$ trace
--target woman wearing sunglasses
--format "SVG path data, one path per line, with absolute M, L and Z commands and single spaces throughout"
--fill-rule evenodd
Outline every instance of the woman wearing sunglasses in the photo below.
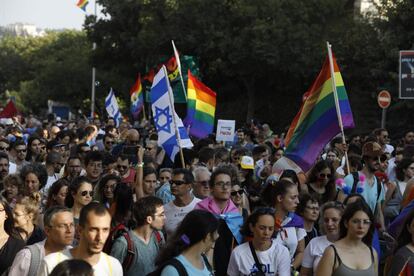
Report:
M 251 275 L 269 275 L 290 276 L 290 262 L 289 253 L 286 247 L 272 239 L 275 229 L 274 209 L 270 208 L 258 208 L 247 219 L 241 230 L 242 234 L 252 239 L 251 242 L 244 243 L 236 247 L 232 252 L 227 272 L 228 276 Z
M 241 185 L 235 184 L 237 185 L 233 185 L 231 189 L 231 199 L 236 207 L 239 209 L 239 213 L 242 214 L 243 218 L 246 219 L 249 213 L 247 208 L 244 207 L 243 200 L 243 196 L 245 193 L 244 189 L 239 186 Z
M 75 178 L 69 186 L 68 192 L 65 201 L 66 207 L 71 208 L 74 218 L 75 226 L 77 226 L 79 222 L 79 218 L 80 214 L 82 208 L 87 205 L 92 201 L 93 197 L 93 187 L 86 177 L 81 176 L 76 178 Z
M 323 204 L 330 201 L 338 201 L 343 202 L 344 198 L 344 194 L 341 190 L 336 188 L 335 179 L 335 172 L 333 167 L 331 163 L 325 160 L 321 160 L 313 167 L 310 173 L 307 186 L 309 194 L 313 196 L 318 199 L 319 204 Z
M 372 242 L 374 231 L 374 216 L 369 206 L 363 201 L 359 200 L 348 205 L 345 210 L 340 222 L 340 231 L 339 240 L 332 245 L 328 246 L 321 259 L 317 268 L 315 275 L 322 276 L 332 275 L 337 276 L 355 276 L 359 275 L 364 276 L 378 275 L 378 257 L 376 252 L 372 247 Z

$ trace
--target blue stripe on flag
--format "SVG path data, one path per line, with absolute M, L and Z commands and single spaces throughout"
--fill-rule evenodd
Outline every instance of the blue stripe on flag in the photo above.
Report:
M 166 80 L 166 78 L 164 75 L 156 85 L 151 88 L 151 99 L 152 103 L 154 103 L 160 98 L 166 94 L 168 93 L 168 88 Z

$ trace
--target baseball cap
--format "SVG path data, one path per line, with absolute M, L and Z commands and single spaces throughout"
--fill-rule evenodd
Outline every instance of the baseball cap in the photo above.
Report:
M 47 147 L 45 147 L 49 150 L 50 150 L 55 147 L 58 147 L 65 146 L 65 144 L 60 143 L 56 140 L 52 140 L 47 143 Z
M 243 156 L 241 159 L 240 164 L 242 169 L 252 169 L 253 171 L 254 167 L 254 161 L 252 157 L 248 156 Z
M 376 142 L 368 142 L 364 144 L 362 148 L 362 156 L 375 157 L 379 157 L 384 153 L 381 146 Z

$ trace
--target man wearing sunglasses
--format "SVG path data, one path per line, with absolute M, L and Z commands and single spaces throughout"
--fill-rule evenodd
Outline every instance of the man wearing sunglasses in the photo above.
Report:
M 118 156 L 117 161 L 117 168 L 122 180 L 122 182 L 131 185 L 133 185 L 135 181 L 135 177 L 136 171 L 129 165 L 131 165 L 130 156 L 125 154 L 122 154 Z
M 164 206 L 165 213 L 166 217 L 165 229 L 167 234 L 167 237 L 171 237 L 178 225 L 184 218 L 186 214 L 193 210 L 196 204 L 201 201 L 201 200 L 193 196 L 191 192 L 192 186 L 194 179 L 193 175 L 188 169 L 178 168 L 173 171 L 172 179 L 170 183 L 171 192 L 175 199 Z
M 358 191 L 352 188 L 359 187 L 363 187 L 361 194 L 369 205 L 376 218 L 376 222 L 380 224 L 380 232 L 385 230 L 383 213 L 381 206 L 385 199 L 384 187 L 380 180 L 375 176 L 375 172 L 379 170 L 380 166 L 380 159 L 384 152 L 380 144 L 376 142 L 366 142 L 362 148 L 362 159 L 364 164 L 362 170 L 356 173 L 347 175 L 344 179 L 346 186 L 354 193 Z M 361 174 L 365 176 L 365 178 L 361 178 Z
M 25 160 L 27 155 L 27 147 L 24 141 L 20 139 L 18 141 L 17 139 L 13 145 L 13 150 L 15 154 L 15 156 L 14 160 L 16 165 L 16 172 L 19 173 L 20 173 L 21 168 L 30 163 L 31 162 L 29 162 Z

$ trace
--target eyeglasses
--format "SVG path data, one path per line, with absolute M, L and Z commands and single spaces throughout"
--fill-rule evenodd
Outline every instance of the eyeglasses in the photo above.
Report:
M 154 147 L 147 147 L 144 149 L 150 151 L 154 149 Z
M 8 151 L 9 149 L 9 147 L 0 147 L 0 151 Z
M 115 142 L 111 141 L 106 141 L 105 144 L 113 144 Z
M 361 224 L 365 226 L 368 226 L 372 224 L 373 223 L 369 220 L 367 219 L 365 220 L 357 219 L 354 219 L 350 220 L 351 223 L 355 225 L 361 225 Z
M 205 187 L 209 187 L 209 181 L 197 181 L 197 183 Z
M 332 175 L 330 174 L 326 174 L 323 173 L 319 174 L 319 177 L 322 178 L 331 178 Z
M 117 165 L 118 169 L 124 169 L 124 170 L 128 168 L 128 166 L 126 166 L 118 165 L 118 167 Z
M 16 149 L 16 152 L 19 153 L 24 153 L 28 150 L 26 149 Z
M 223 189 L 232 187 L 231 186 L 231 182 L 218 182 L 213 185 L 218 186 L 222 188 Z
M 82 194 L 80 195 L 84 197 L 87 196 L 89 194 L 90 197 L 93 197 L 94 192 L 92 191 L 83 191 L 79 194 Z
M 171 182 L 171 186 L 173 184 L 179 186 L 187 183 L 185 181 L 173 180 Z
M 60 230 L 64 231 L 64 230 L 68 231 L 73 229 L 76 226 L 72 223 L 68 224 L 60 224 L 55 226 L 51 226 L 51 227 L 55 227 Z
M 237 190 L 239 191 L 235 191 L 231 192 L 231 196 L 236 196 L 237 194 L 241 196 L 242 194 L 243 196 L 244 191 L 242 190 Z
M 315 207 L 306 206 L 305 208 L 311 210 L 311 211 L 315 211 L 319 212 L 320 208 L 315 206 Z

